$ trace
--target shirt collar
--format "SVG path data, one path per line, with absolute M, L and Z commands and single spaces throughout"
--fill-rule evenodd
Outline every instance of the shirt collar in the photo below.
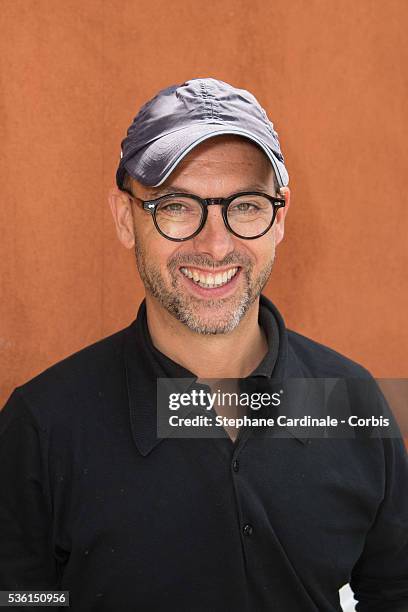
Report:
M 143 456 L 147 455 L 162 439 L 157 437 L 157 423 L 156 400 L 158 378 L 197 378 L 194 374 L 162 353 L 153 345 L 147 324 L 145 299 L 141 304 L 135 321 L 126 329 L 124 351 L 126 375 L 132 435 L 138 449 Z M 259 320 L 267 338 L 269 350 L 261 362 L 248 378 L 259 377 L 275 378 L 281 380 L 291 377 L 302 377 L 301 369 L 294 354 L 289 349 L 287 331 L 282 316 L 269 299 L 261 294 Z M 295 437 L 303 442 L 306 440 L 291 432 Z
M 268 351 L 260 363 L 250 375 L 250 377 L 259 377 L 272 378 L 279 351 L 279 329 L 276 317 L 267 306 L 264 302 L 265 298 L 261 295 L 258 320 L 265 334 L 268 346 Z

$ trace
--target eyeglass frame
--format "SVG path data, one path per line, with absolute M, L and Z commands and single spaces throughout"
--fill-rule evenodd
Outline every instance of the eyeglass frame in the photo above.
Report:
M 283 198 L 278 198 L 262 192 L 252 191 L 247 191 L 239 192 L 225 198 L 202 198 L 198 195 L 178 192 L 166 194 L 150 200 L 143 200 L 135 195 L 126 188 L 122 188 L 122 191 L 126 192 L 132 199 L 141 201 L 143 209 L 152 215 L 154 224 L 157 231 L 166 239 L 177 242 L 183 242 L 191 239 L 195 237 L 201 232 L 204 227 L 208 217 L 208 206 L 213 205 L 221 205 L 224 224 L 228 231 L 238 238 L 246 240 L 251 240 L 259 238 L 266 234 L 272 227 L 279 209 L 285 207 L 287 201 Z M 167 235 L 161 230 L 157 222 L 156 215 L 157 208 L 161 201 L 172 197 L 188 197 L 193 199 L 199 203 L 202 209 L 202 218 L 199 226 L 195 232 L 186 238 L 174 238 Z M 247 195 L 257 195 L 262 196 L 268 199 L 273 208 L 273 213 L 271 221 L 268 227 L 261 233 L 255 236 L 247 237 L 239 235 L 233 230 L 229 224 L 227 216 L 227 211 L 230 204 L 233 200 L 241 196 Z

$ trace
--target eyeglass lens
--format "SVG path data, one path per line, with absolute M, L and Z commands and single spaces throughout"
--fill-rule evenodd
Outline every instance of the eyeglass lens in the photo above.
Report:
M 156 210 L 156 222 L 162 233 L 171 238 L 184 239 L 194 234 L 199 228 L 202 222 L 204 211 L 199 201 L 187 196 L 170 196 L 161 200 Z M 255 195 L 238 196 L 231 201 L 227 209 L 227 219 L 231 228 L 236 234 L 245 238 L 252 238 L 262 234 L 271 224 L 274 212 L 272 203 L 265 196 L 253 194 Z

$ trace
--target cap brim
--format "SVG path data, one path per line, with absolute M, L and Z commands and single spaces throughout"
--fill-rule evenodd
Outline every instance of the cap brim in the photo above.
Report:
M 124 169 L 134 178 L 146 186 L 159 186 L 165 181 L 184 157 L 194 148 L 202 142 L 212 137 L 229 134 L 242 136 L 254 142 L 264 151 L 274 168 L 277 180 L 280 187 L 288 185 L 289 177 L 285 166 L 274 154 L 272 149 L 265 143 L 251 133 L 241 129 L 236 129 L 223 125 L 209 124 L 191 126 L 167 134 L 149 144 L 122 165 L 118 170 L 117 176 L 118 184 L 123 180 Z

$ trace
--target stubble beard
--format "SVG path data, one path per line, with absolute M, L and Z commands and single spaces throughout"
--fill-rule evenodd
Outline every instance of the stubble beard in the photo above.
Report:
M 230 254 L 220 262 L 215 262 L 211 259 L 204 256 L 177 254 L 169 260 L 167 267 L 171 281 L 169 286 L 162 274 L 160 268 L 154 261 L 149 259 L 136 238 L 135 251 L 136 261 L 139 274 L 146 290 L 174 317 L 194 332 L 207 335 L 214 334 L 225 334 L 234 330 L 259 296 L 267 282 L 272 271 L 274 260 L 274 248 L 270 261 L 265 265 L 256 278 L 253 278 L 253 264 L 249 257 L 235 252 Z M 239 283 L 244 279 L 244 289 L 238 291 L 232 296 L 227 298 L 207 299 L 200 299 L 187 293 L 183 286 L 179 271 L 180 266 L 193 266 L 213 269 L 215 273 L 218 268 L 228 265 L 241 267 Z M 203 316 L 203 306 L 208 314 Z

